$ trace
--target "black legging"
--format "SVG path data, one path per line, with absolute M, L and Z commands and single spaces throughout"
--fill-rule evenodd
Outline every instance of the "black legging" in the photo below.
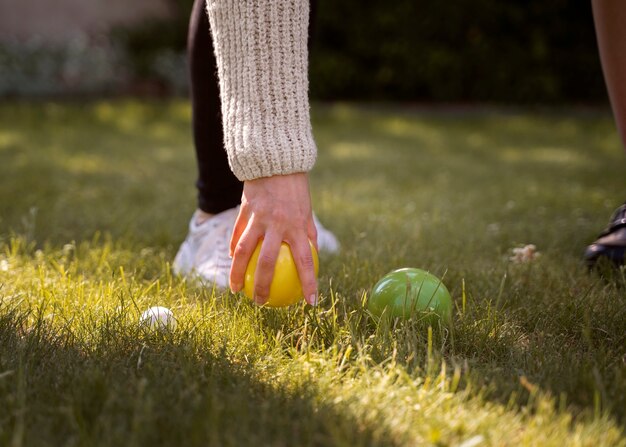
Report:
M 224 144 L 216 61 L 211 37 L 208 17 L 205 7 L 205 0 L 195 0 L 190 21 L 188 39 L 188 51 L 193 135 L 198 167 L 198 178 L 196 185 L 198 192 L 198 207 L 205 212 L 215 214 L 238 205 L 240 203 L 243 186 L 230 169 Z
M 196 185 L 198 192 L 198 207 L 205 212 L 215 214 L 236 206 L 240 203 L 243 185 L 230 170 L 224 145 L 219 88 L 216 63 L 208 18 L 205 7 L 205 0 L 195 0 L 190 21 L 188 39 L 188 56 L 189 64 L 193 135 L 198 167 L 198 178 Z M 314 11 L 315 2 L 311 1 L 311 11 Z M 313 30 L 311 25 L 309 31 Z

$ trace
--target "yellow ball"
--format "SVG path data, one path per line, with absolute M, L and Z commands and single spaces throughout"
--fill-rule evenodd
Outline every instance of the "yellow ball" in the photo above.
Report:
M 303 298 L 303 293 L 295 262 L 294 262 L 290 248 L 288 244 L 284 242 L 281 245 L 274 271 L 274 275 L 270 287 L 269 297 L 263 306 L 274 307 L 282 307 L 291 305 L 296 303 Z M 244 294 L 252 300 L 254 296 L 254 279 L 262 243 L 261 240 L 252 255 L 246 270 L 244 286 Z M 317 279 L 319 264 L 318 254 L 309 240 L 313 257 L 315 275 Z

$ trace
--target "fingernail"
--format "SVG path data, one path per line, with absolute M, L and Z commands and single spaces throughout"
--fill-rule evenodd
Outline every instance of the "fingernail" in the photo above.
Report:
M 318 304 L 318 296 L 317 294 L 314 294 L 310 295 L 307 301 L 310 305 L 315 306 Z
M 240 284 L 233 284 L 231 287 L 231 291 L 234 293 L 238 292 L 242 289 L 242 285 Z
M 261 297 L 257 295 L 255 295 L 254 300 L 255 303 L 260 306 L 264 304 L 267 300 L 266 298 Z

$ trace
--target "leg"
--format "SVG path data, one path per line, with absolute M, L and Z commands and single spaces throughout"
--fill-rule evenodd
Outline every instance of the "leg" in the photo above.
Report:
M 205 7 L 205 0 L 195 0 L 190 20 L 188 38 L 188 52 L 192 113 L 192 127 L 198 170 L 198 179 L 196 183 L 198 191 L 198 209 L 191 218 L 187 237 L 180 247 L 173 263 L 173 271 L 177 274 L 188 276 L 196 276 L 220 288 L 227 288 L 230 263 L 228 255 L 228 244 L 237 213 L 236 206 L 240 203 L 243 186 L 230 170 L 224 145 L 218 78 L 209 22 Z
M 243 185 L 231 172 L 224 147 L 217 69 L 211 37 L 209 23 L 204 0 L 195 0 L 190 21 L 188 40 L 188 50 L 193 128 L 193 134 L 199 174 L 196 184 L 198 191 L 198 208 L 207 213 L 216 214 L 236 206 L 240 203 Z
M 626 33 L 626 5 L 623 1 L 609 0 L 593 0 L 592 4 L 597 37 L 603 71 L 617 127 L 625 147 L 626 147 L 626 85 L 624 81 L 626 77 Z
M 626 149 L 626 85 L 623 81 L 626 77 L 626 26 L 626 4 L 618 0 L 593 0 L 592 4 L 597 37 L 603 71 L 618 131 Z M 584 258 L 588 265 L 592 267 L 601 259 L 605 259 L 617 266 L 624 265 L 626 258 L 626 202 L 614 214 L 610 220 L 609 225 L 587 249 Z

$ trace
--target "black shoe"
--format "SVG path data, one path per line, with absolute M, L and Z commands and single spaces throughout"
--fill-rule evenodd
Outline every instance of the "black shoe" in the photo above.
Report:
M 608 226 L 598 237 L 592 244 L 588 246 L 584 255 L 584 259 L 589 268 L 593 268 L 601 259 L 605 259 L 614 265 L 620 267 L 624 265 L 626 261 L 625 257 L 626 249 L 626 203 L 617 209 L 611 218 Z

